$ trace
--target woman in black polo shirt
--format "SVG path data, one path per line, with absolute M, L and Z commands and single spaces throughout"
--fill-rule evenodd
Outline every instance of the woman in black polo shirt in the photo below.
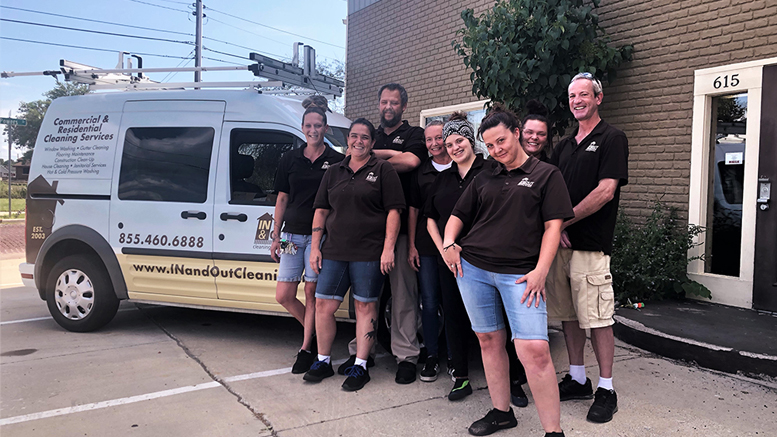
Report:
M 352 123 L 348 136 L 349 155 L 339 164 L 331 166 L 324 175 L 314 202 L 313 236 L 310 263 L 314 271 L 320 272 L 316 295 L 316 324 L 318 359 L 304 376 L 305 381 L 316 382 L 334 375 L 330 355 L 336 332 L 335 314 L 350 286 L 353 295 L 356 318 L 357 353 L 355 363 L 345 370 L 346 379 L 341 387 L 349 391 L 360 390 L 370 379 L 366 364 L 370 350 L 376 339 L 378 302 L 385 274 L 394 268 L 394 250 L 400 223 L 400 211 L 406 207 L 399 176 L 391 164 L 374 156 L 371 152 L 375 141 L 375 128 L 368 120 L 361 118 Z M 319 244 L 326 228 L 326 237 L 323 246 Z
M 521 124 L 521 134 L 520 139 L 521 145 L 527 154 L 536 158 L 543 162 L 549 162 L 553 148 L 550 130 L 550 124 L 547 118 L 549 112 L 543 104 L 536 100 L 530 100 L 526 106 L 527 114 L 524 118 Z
M 426 126 L 424 133 L 426 147 L 430 155 L 411 175 L 408 201 L 408 234 L 409 238 L 408 261 L 411 267 L 418 272 L 419 293 L 422 305 L 421 315 L 424 340 L 427 354 L 424 366 L 420 373 L 420 381 L 431 382 L 437 380 L 439 370 L 438 345 L 438 334 L 440 327 L 438 316 L 440 286 L 437 257 L 438 253 L 434 243 L 427 232 L 426 219 L 419 214 L 428 196 L 430 188 L 440 172 L 450 168 L 452 161 L 446 150 L 443 138 L 443 121 L 434 120 Z
M 520 144 L 520 131 L 516 116 L 497 105 L 482 121 L 479 131 L 490 153 L 499 164 L 493 171 L 484 171 L 477 175 L 458 201 L 445 227 L 443 246 L 443 257 L 450 270 L 455 274 L 472 326 L 480 342 L 484 366 L 493 408 L 485 417 L 473 423 L 469 429 L 472 435 L 488 435 L 498 430 L 518 426 L 510 405 L 508 358 L 505 349 L 505 323 L 501 311 L 504 306 L 518 356 L 524 366 L 546 436 L 561 436 L 558 386 L 548 344 L 544 286 L 548 271 L 559 244 L 561 223 L 574 215 L 563 177 L 558 169 L 526 154 Z M 458 241 L 464 229 L 469 231 Z
M 270 254 L 275 261 L 280 263 L 276 288 L 276 300 L 294 317 L 304 326 L 303 342 L 292 369 L 292 373 L 299 374 L 306 372 L 315 360 L 314 350 L 315 298 L 317 275 L 309 265 L 314 198 L 324 174 L 329 167 L 343 160 L 344 156 L 326 145 L 324 141 L 324 135 L 328 128 L 326 114 L 322 108 L 310 107 L 304 113 L 302 119 L 302 130 L 308 143 L 301 147 L 285 153 L 280 160 L 275 179 L 275 188 L 277 195 L 274 217 L 275 225 Z M 305 305 L 296 298 L 299 283 L 304 275 L 305 283 Z

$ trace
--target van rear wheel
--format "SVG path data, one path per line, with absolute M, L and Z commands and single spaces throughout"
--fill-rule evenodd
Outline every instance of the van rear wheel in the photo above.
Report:
M 101 328 L 113 319 L 118 309 L 119 300 L 116 296 L 107 272 L 100 262 L 84 255 L 73 255 L 65 258 L 56 263 L 49 274 L 46 285 L 46 299 L 49 312 L 58 324 L 69 331 L 78 332 L 88 332 Z

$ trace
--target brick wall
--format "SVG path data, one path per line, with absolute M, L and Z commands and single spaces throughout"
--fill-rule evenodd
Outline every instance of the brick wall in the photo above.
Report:
M 622 204 L 632 217 L 641 217 L 648 213 L 651 201 L 659 197 L 686 212 L 688 199 L 693 95 L 693 72 L 697 69 L 777 56 L 777 2 L 773 0 L 603 0 L 599 10 L 601 22 L 616 45 L 630 43 L 635 46 L 634 61 L 620 70 L 618 80 L 605 86 L 605 99 L 601 114 L 607 121 L 625 131 L 630 141 L 630 184 L 623 189 Z M 346 114 L 350 118 L 362 116 L 378 122 L 377 91 L 384 82 L 399 82 L 407 88 L 410 100 L 404 117 L 416 125 L 420 110 L 479 100 L 471 94 L 470 74 L 451 46 L 456 30 L 463 26 L 459 11 L 467 7 L 474 8 L 478 15 L 494 4 L 489 0 L 381 0 L 349 16 L 348 41 Z

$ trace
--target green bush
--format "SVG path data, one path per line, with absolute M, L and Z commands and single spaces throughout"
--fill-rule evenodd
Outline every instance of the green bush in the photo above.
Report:
M 697 225 L 686 225 L 678 216 L 677 208 L 668 206 L 660 201 L 656 201 L 651 212 L 644 225 L 638 225 L 632 222 L 621 209 L 616 223 L 611 261 L 611 268 L 616 299 L 624 303 L 628 298 L 633 302 L 638 302 L 671 298 L 681 298 L 687 295 L 696 295 L 711 299 L 711 291 L 701 284 L 688 278 L 687 273 L 687 264 L 704 256 L 688 258 L 688 251 L 700 243 L 694 243 L 694 238 L 704 233 L 704 228 Z
M 27 194 L 27 185 L 24 183 L 17 184 L 12 182 L 11 189 L 11 197 L 15 199 L 25 199 Z M 0 182 L 0 199 L 8 199 L 8 185 L 7 181 L 3 182 Z

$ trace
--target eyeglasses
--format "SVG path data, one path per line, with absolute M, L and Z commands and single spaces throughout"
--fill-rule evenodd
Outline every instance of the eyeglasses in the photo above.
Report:
M 579 73 L 579 77 L 580 76 L 587 79 L 595 79 L 594 75 L 588 72 L 581 72 L 583 73 Z

